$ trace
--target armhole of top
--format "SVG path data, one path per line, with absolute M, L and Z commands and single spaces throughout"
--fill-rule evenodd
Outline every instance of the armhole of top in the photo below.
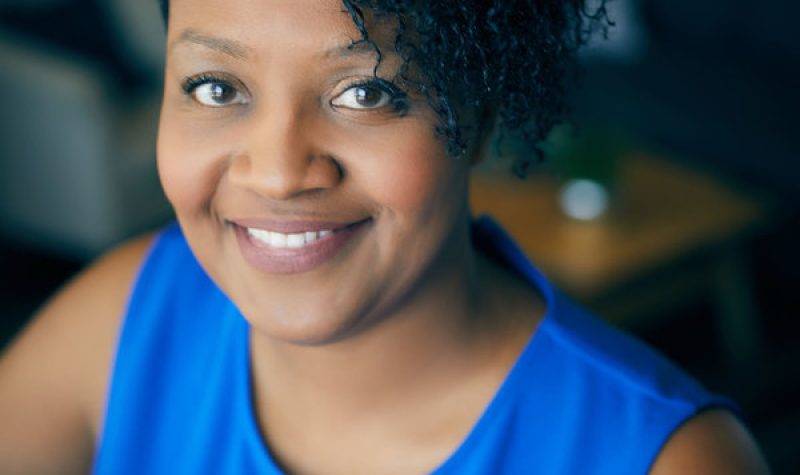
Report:
M 128 288 L 124 304 L 120 310 L 119 320 L 107 373 L 103 405 L 95 441 L 95 459 L 99 451 L 106 428 L 106 422 L 113 389 L 120 349 L 124 334 L 129 321 L 131 305 L 136 297 L 141 291 L 142 279 L 147 275 L 155 255 L 162 246 L 167 235 L 173 228 L 174 224 L 165 227 L 154 235 L 141 258 Z
M 671 439 L 684 427 L 691 421 L 700 416 L 710 411 L 720 410 L 725 411 L 731 414 L 743 424 L 745 424 L 745 420 L 740 407 L 732 400 L 723 396 L 709 395 L 708 399 L 699 404 L 691 411 L 676 420 L 674 425 L 664 433 L 663 438 L 654 445 L 654 451 L 649 455 L 649 459 L 646 464 L 646 473 L 651 473 L 655 463 Z

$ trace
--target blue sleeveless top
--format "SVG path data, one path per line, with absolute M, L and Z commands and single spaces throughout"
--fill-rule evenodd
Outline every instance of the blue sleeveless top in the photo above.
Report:
M 547 307 L 545 317 L 481 417 L 457 450 L 432 473 L 436 475 L 495 474 L 646 474 L 667 438 L 688 418 L 713 405 L 735 410 L 729 401 L 709 394 L 693 380 L 644 344 L 592 317 L 553 288 L 494 221 L 484 217 L 476 222 L 474 231 L 476 244 L 520 273 L 543 294 Z M 140 272 L 131 297 L 118 344 L 102 434 L 96 454 L 94 473 L 114 475 L 283 474 L 261 438 L 252 407 L 249 353 L 249 326 L 231 301 L 210 280 L 194 258 L 176 224 L 159 235 Z

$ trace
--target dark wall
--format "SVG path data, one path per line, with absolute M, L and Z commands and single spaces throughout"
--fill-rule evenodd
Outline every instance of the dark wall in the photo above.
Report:
M 800 194 L 800 149 L 798 112 L 800 104 L 800 3 L 774 0 L 756 2 L 713 0 L 643 0 L 637 9 L 648 41 L 644 56 L 631 63 L 620 64 L 598 61 L 589 64 L 584 88 L 579 94 L 578 106 L 589 120 L 611 120 L 652 144 L 664 147 L 716 172 L 744 183 L 776 190 L 782 195 L 793 196 Z

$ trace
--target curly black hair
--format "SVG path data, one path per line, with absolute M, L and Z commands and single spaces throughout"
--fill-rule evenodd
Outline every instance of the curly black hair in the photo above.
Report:
M 486 114 L 497 120 L 498 144 L 507 136 L 516 136 L 535 152 L 514 157 L 513 172 L 523 178 L 532 163 L 542 159 L 541 145 L 553 127 L 566 119 L 568 110 L 564 83 L 576 69 L 576 52 L 596 29 L 605 30 L 611 23 L 608 19 L 605 0 L 595 0 L 592 7 L 582 0 L 341 0 L 362 37 L 354 43 L 367 42 L 376 50 L 379 64 L 382 56 L 380 48 L 370 35 L 368 18 L 390 19 L 396 27 L 394 49 L 404 62 L 394 80 L 421 91 L 441 120 L 436 131 L 446 137 L 450 154 L 457 157 L 465 154 L 471 138 L 480 136 L 489 124 Z M 467 124 L 458 116 L 466 107 L 478 112 L 479 120 L 474 124 Z M 168 0 L 159 0 L 166 20 L 168 13 Z M 412 67 L 422 74 L 409 75 Z

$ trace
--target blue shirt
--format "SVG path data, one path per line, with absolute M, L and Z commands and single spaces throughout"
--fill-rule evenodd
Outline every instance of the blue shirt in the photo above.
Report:
M 733 408 L 729 401 L 712 395 L 667 360 L 642 343 L 590 315 L 555 290 L 492 219 L 482 218 L 474 226 L 475 244 L 517 271 L 544 295 L 547 313 L 494 397 L 463 443 L 434 471 L 434 475 L 497 474 L 646 474 L 667 438 L 687 419 L 710 406 Z M 211 281 L 194 258 L 177 224 L 160 233 L 141 270 L 131 296 L 118 345 L 102 434 L 96 456 L 94 473 L 112 475 L 282 474 L 261 437 L 252 407 L 249 352 L 249 326 L 232 302 Z

